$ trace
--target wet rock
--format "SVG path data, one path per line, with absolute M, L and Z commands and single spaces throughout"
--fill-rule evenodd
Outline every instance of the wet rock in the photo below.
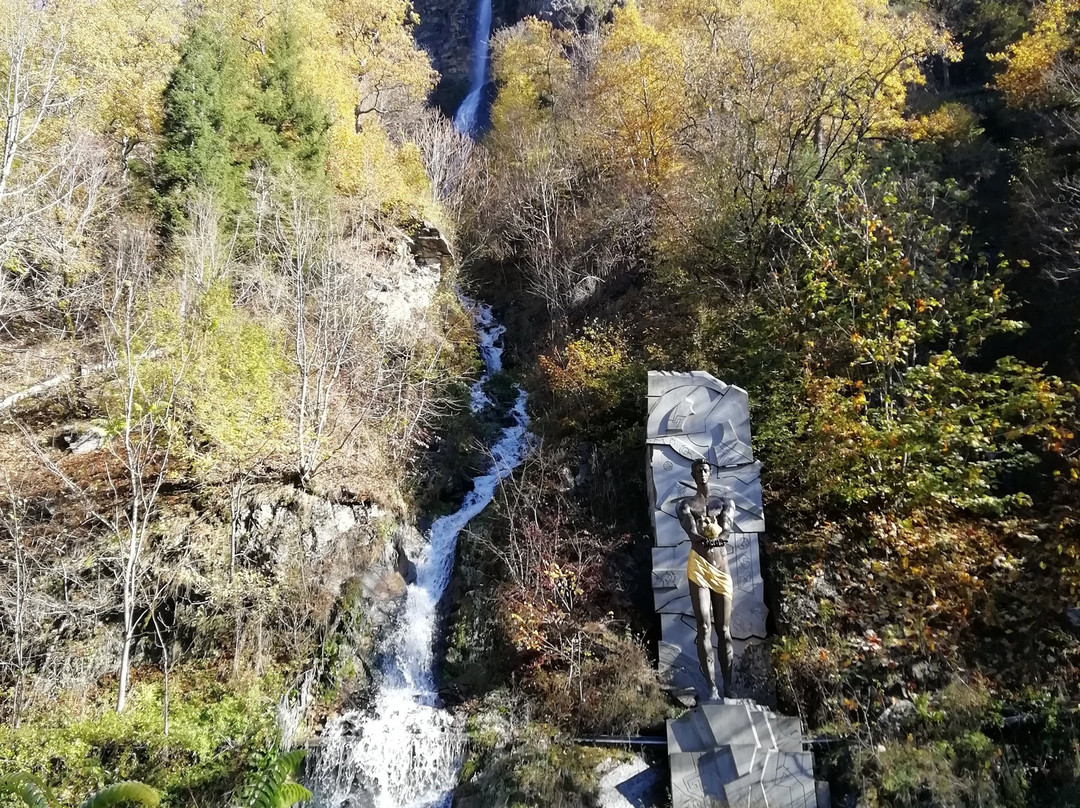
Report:
M 393 543 L 395 548 L 400 547 L 410 557 L 416 557 L 420 552 L 426 543 L 424 535 L 413 525 L 409 523 L 403 523 L 396 527 L 393 537 Z
M 387 616 L 396 610 L 397 603 L 406 591 L 407 584 L 402 575 L 395 569 L 387 569 L 381 565 L 377 565 L 365 570 L 361 577 L 363 597 L 371 602 L 377 610 Z
M 415 583 L 417 579 L 417 570 L 414 562 L 410 560 L 404 548 L 399 544 L 395 544 L 396 560 L 396 570 L 406 584 L 410 585 Z

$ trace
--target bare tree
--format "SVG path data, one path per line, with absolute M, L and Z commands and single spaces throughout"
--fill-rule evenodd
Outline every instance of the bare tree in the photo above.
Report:
M 401 120 L 398 125 L 398 132 L 401 139 L 413 142 L 419 150 L 430 183 L 432 202 L 441 204 L 453 221 L 457 221 L 461 213 L 461 208 L 478 177 L 474 158 L 475 144 L 471 137 L 456 131 L 451 120 L 434 108 L 426 107 L 417 114 Z
M 177 397 L 189 357 L 182 332 L 173 336 L 173 344 L 165 344 L 151 308 L 146 305 L 152 282 L 149 254 L 152 237 L 147 228 L 123 227 L 118 236 L 111 290 L 102 307 L 103 339 L 107 349 L 110 378 L 106 383 L 103 402 L 111 438 L 105 445 L 114 462 L 104 464 L 111 502 L 105 503 L 90 488 L 77 482 L 40 448 L 27 431 L 27 442 L 49 471 L 85 506 L 89 516 L 115 540 L 117 549 L 114 571 L 119 589 L 123 621 L 116 708 L 119 713 L 125 709 L 130 677 L 131 657 L 141 605 L 140 593 L 146 568 L 144 556 L 161 489 L 168 475 L 179 439 L 175 422 Z
M 486 180 L 490 188 L 470 198 L 469 228 L 475 230 L 470 239 L 485 255 L 518 266 L 530 293 L 543 301 L 557 330 L 571 310 L 589 300 L 602 285 L 624 269 L 634 266 L 648 243 L 653 201 L 647 188 L 632 185 L 632 179 L 616 178 L 579 150 L 567 150 L 551 131 L 536 130 L 526 134 L 506 133 L 512 144 L 501 147 L 530 157 L 515 163 L 513 169 L 492 165 Z
M 181 259 L 180 292 L 180 315 L 182 319 L 194 305 L 200 296 L 216 283 L 227 280 L 231 282 L 236 263 L 236 243 L 238 232 L 234 227 L 233 233 L 223 233 L 221 228 L 222 214 L 212 191 L 203 190 L 196 193 L 186 206 L 186 226 L 175 242 Z
M 26 695 L 26 683 L 29 664 L 27 633 L 29 627 L 27 616 L 31 573 L 25 545 L 25 523 L 27 515 L 27 501 L 13 483 L 9 475 L 5 475 L 5 501 L 0 509 L 0 527 L 5 535 L 5 544 L 10 541 L 10 552 L 4 552 L 4 561 L 11 571 L 5 581 L 7 590 L 0 600 L 0 622 L 12 635 L 12 653 L 0 666 L 4 668 L 13 668 L 13 696 L 12 719 L 15 728 L 19 726 Z
M 119 392 L 119 441 L 108 444 L 127 476 L 125 481 L 113 480 L 116 491 L 126 486 L 127 502 L 113 517 L 122 560 L 122 587 L 123 629 L 117 704 L 118 713 L 124 710 L 130 674 L 131 652 L 135 636 L 137 597 L 143 569 L 143 554 L 159 496 L 179 439 L 174 421 L 176 399 L 188 358 L 183 338 L 169 349 L 168 360 L 148 368 L 147 351 L 158 347 L 159 334 L 155 334 L 151 314 L 142 302 L 151 282 L 148 255 L 151 237 L 147 231 L 134 228 L 121 233 L 117 259 L 116 291 L 111 306 L 106 307 L 107 343 L 118 359 L 114 381 Z
M 289 294 L 288 322 L 298 386 L 295 414 L 297 445 L 297 471 L 302 484 L 307 486 L 326 459 L 326 438 L 333 427 L 332 416 L 336 392 L 349 365 L 356 360 L 368 305 L 359 293 L 360 285 L 333 259 L 331 247 L 334 222 L 331 212 L 296 188 L 275 208 L 274 227 L 281 272 Z
M 0 135 L 0 255 L 6 256 L 36 235 L 36 250 L 56 260 L 63 260 L 71 245 L 78 243 L 100 201 L 108 172 L 106 156 L 87 136 L 72 130 L 79 99 L 68 58 L 68 23 L 58 14 L 49 14 L 49 8 L 20 0 L 7 7 L 0 21 Z

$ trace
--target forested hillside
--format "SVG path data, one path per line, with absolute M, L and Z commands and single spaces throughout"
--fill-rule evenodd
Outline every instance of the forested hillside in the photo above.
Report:
M 140 779 L 161 790 L 170 805 L 221 805 L 343 698 L 368 686 L 372 636 L 404 586 L 405 554 L 416 549 L 416 503 L 438 501 L 442 484 L 415 472 L 438 423 L 461 408 L 462 378 L 478 364 L 471 326 L 453 294 L 451 204 L 442 189 L 470 146 L 424 104 L 437 76 L 411 37 L 412 13 L 405 2 L 228 3 L 212 8 L 178 2 L 5 2 L 0 7 L 3 142 L 0 166 L 0 637 L 0 774 L 35 774 L 65 806 L 119 779 Z
M 527 804 L 586 804 L 595 785 L 587 747 L 560 746 L 567 775 L 558 780 L 537 774 L 546 738 L 654 730 L 667 707 L 647 678 L 656 637 L 647 582 L 649 535 L 643 465 L 645 370 L 703 370 L 748 390 L 765 491 L 767 585 L 773 596 L 775 689 L 780 708 L 801 716 L 815 735 L 818 770 L 831 778 L 835 804 L 877 806 L 1071 806 L 1080 803 L 1078 455 L 1075 428 L 1080 288 L 1075 211 L 1077 5 L 1065 3 L 888 4 L 874 0 L 640 0 L 617 5 L 596 29 L 565 30 L 532 18 L 493 36 L 497 93 L 462 230 L 486 296 L 501 302 L 539 415 L 543 445 L 500 508 L 468 542 L 463 601 L 449 671 L 477 706 L 476 775 L 462 788 L 486 805 L 503 789 Z M 534 720 L 526 731 L 491 735 L 492 704 L 517 697 Z
M 441 694 L 467 733 L 455 805 L 595 806 L 598 766 L 613 753 L 581 742 L 592 734 L 656 734 L 680 709 L 657 676 L 644 453 L 646 370 L 705 370 L 750 392 L 755 451 L 763 464 L 772 671 L 762 686 L 785 712 L 802 717 L 836 806 L 1066 808 L 1080 804 L 1080 450 L 1075 433 L 1080 391 L 1080 117 L 1080 2 L 995 0 L 652 0 L 498 3 L 492 44 L 490 128 L 471 140 L 428 102 L 462 95 L 465 12 L 433 0 L 425 22 L 407 0 L 245 0 L 206 7 L 177 0 L 0 0 L 0 805 L 14 804 L 31 774 L 65 807 L 116 781 L 143 780 L 171 807 L 250 804 L 300 762 L 279 754 L 316 737 L 330 716 L 371 708 L 380 653 L 431 517 L 457 506 L 500 424 L 470 415 L 468 382 L 480 374 L 475 335 L 455 287 L 488 300 L 507 327 L 507 368 L 486 385 L 487 400 L 512 403 L 514 381 L 529 390 L 534 450 L 462 537 L 446 608 Z M 417 38 L 453 66 L 444 85 Z

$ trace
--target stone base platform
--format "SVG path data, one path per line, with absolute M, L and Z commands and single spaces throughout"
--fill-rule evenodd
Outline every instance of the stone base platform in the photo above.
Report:
M 804 750 L 799 719 L 777 715 L 749 700 L 728 700 L 700 705 L 667 724 L 668 751 L 670 758 L 673 808 L 829 808 L 827 784 L 814 782 L 812 754 Z

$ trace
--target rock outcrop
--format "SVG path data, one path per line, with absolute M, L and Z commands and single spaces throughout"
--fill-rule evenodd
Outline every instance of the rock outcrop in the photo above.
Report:
M 424 539 L 413 525 L 394 521 L 377 504 L 354 504 L 334 502 L 287 486 L 254 494 L 239 512 L 237 549 L 242 556 L 255 562 L 273 575 L 289 567 L 291 554 L 299 544 L 307 565 L 321 574 L 320 587 L 330 599 L 337 600 L 346 589 L 356 590 L 365 601 L 365 612 L 378 628 L 395 613 L 408 583 L 415 578 L 415 568 L 410 559 L 417 556 Z
M 374 306 L 374 319 L 383 335 L 390 341 L 408 345 L 422 339 L 436 340 L 435 335 L 431 333 L 426 315 L 434 301 L 443 273 L 453 265 L 453 254 L 448 241 L 435 225 L 425 221 L 416 225 L 409 234 L 398 231 L 386 237 L 377 256 L 372 256 L 360 237 L 345 240 L 339 247 L 338 260 L 357 264 L 366 280 L 366 297 Z

